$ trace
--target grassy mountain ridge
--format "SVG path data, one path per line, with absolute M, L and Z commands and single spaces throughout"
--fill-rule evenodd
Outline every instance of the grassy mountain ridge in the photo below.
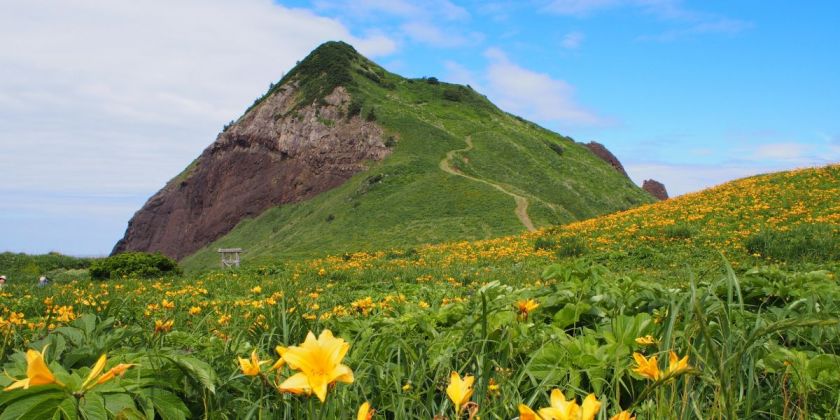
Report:
M 392 74 L 361 56 L 345 43 L 328 43 L 314 51 L 265 95 L 272 95 L 288 83 L 300 87 L 297 105 L 316 104 L 335 86 L 344 86 L 352 96 L 344 116 L 359 115 L 382 126 L 392 151 L 384 161 L 374 163 L 341 186 L 305 201 L 273 208 L 253 218 L 242 221 L 233 231 L 182 261 L 188 269 L 213 267 L 218 247 L 245 247 L 249 259 L 322 255 L 327 252 L 342 252 L 408 246 L 462 239 L 480 239 L 517 233 L 532 227 L 541 227 L 583 219 L 653 201 L 650 196 L 576 142 L 502 111 L 469 87 L 444 83 L 432 78 L 411 80 Z M 327 126 L 335 122 L 321 119 L 312 123 Z

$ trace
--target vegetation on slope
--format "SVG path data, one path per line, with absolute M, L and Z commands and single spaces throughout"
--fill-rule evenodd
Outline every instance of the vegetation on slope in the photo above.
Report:
M 41 255 L 31 255 L 20 253 L 5 252 L 0 254 L 0 275 L 5 275 L 8 279 L 8 283 L 15 282 L 23 282 L 30 283 L 37 282 L 40 275 L 45 275 L 52 279 L 60 278 L 69 280 L 86 276 L 86 269 L 90 266 L 92 259 L 86 258 L 79 258 L 63 255 L 59 253 L 52 253 Z
M 0 400 L 5 413 L 50 413 L 61 408 L 86 412 L 98 409 L 107 416 L 137 412 L 169 419 L 192 413 L 195 417 L 348 418 L 367 400 L 382 418 L 463 418 L 473 409 L 483 418 L 509 419 L 518 416 L 520 403 L 535 409 L 550 405 L 549 394 L 554 388 L 580 402 L 589 394 L 602 403 L 591 417 L 604 420 L 626 409 L 641 419 L 775 418 L 831 419 L 840 416 L 837 388 L 840 384 L 840 289 L 838 261 L 822 251 L 755 255 L 748 244 L 764 232 L 820 232 L 825 249 L 836 249 L 840 165 L 744 179 L 692 195 L 547 231 L 499 239 L 335 256 L 314 260 L 290 262 L 160 281 L 69 282 L 43 290 L 17 285 L 0 292 L 5 305 L 0 328 L 4 335 L 0 361 L 12 377 L 22 378 L 27 367 L 20 350 L 46 346 L 49 366 L 67 386 L 48 385 L 7 392 Z M 317 334 L 328 329 L 351 344 L 343 363 L 353 371 L 353 382 L 331 385 L 322 404 L 316 397 L 279 392 L 276 387 L 297 372 L 293 367 L 268 370 L 279 357 L 275 346 L 298 345 L 310 330 Z M 116 362 L 138 364 L 122 378 L 89 388 L 84 399 L 74 398 L 67 390 L 76 388 L 103 352 Z M 458 416 L 446 392 L 452 372 L 475 377 L 470 407 Z M 807 240 L 794 234 L 766 236 L 767 249 L 792 249 L 784 243 Z M 251 354 L 267 363 L 253 372 L 246 363 Z M 661 362 L 643 369 L 638 365 L 654 356 Z M 667 361 L 672 350 L 679 360 Z M 0 387 L 13 382 L 2 377 Z
M 215 266 L 218 247 L 242 247 L 251 260 L 322 255 L 332 253 L 414 246 L 451 240 L 476 240 L 518 233 L 527 229 L 518 213 L 524 211 L 536 228 L 584 219 L 654 201 L 650 196 L 575 141 L 505 113 L 469 87 L 443 83 L 431 78 L 411 80 L 389 73 L 354 52 L 348 45 L 327 43 L 300 64 L 283 82 L 315 86 L 308 91 L 325 93 L 333 83 L 310 75 L 324 74 L 334 62 L 346 67 L 346 54 L 355 55 L 350 66 L 353 83 L 345 83 L 353 98 L 346 115 L 356 114 L 377 121 L 385 130 L 393 153 L 335 189 L 304 202 L 273 208 L 254 218 L 242 221 L 233 231 L 182 262 L 188 271 Z M 442 160 L 449 167 L 464 177 L 442 170 Z M 317 98 L 304 93 L 305 101 L 317 102 Z

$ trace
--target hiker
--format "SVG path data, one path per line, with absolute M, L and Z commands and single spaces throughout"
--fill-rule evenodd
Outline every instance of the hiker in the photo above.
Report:
M 49 280 L 46 276 L 42 276 L 39 278 L 38 287 L 44 287 L 48 285 L 49 281 Z
M 6 276 L 4 275 L 0 275 L 0 289 L 6 287 Z

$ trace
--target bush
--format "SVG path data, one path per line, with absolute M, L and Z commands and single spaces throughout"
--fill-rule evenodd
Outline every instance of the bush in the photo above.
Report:
M 452 87 L 444 90 L 443 94 L 443 98 L 450 101 L 459 102 L 461 101 L 464 95 L 458 88 Z
M 540 237 L 535 242 L 534 246 L 534 250 L 551 250 L 556 248 L 558 244 L 556 240 L 552 238 Z
M 439 80 L 435 77 L 429 77 L 425 79 L 428 84 L 436 85 L 439 84 Z
M 559 144 L 552 142 L 547 142 L 549 148 L 550 148 L 559 155 L 563 155 L 565 151 L 563 147 Z
M 815 262 L 840 260 L 840 228 L 826 224 L 804 224 L 785 230 L 778 230 L 766 229 L 752 235 L 746 239 L 745 246 L 749 253 L 784 261 L 802 261 Z
M 354 100 L 348 105 L 347 112 L 347 118 L 349 119 L 360 114 L 362 109 L 362 103 L 355 100 Z
M 91 278 L 100 280 L 120 278 L 154 278 L 172 274 L 181 274 L 181 271 L 177 264 L 177 262 L 159 253 L 152 254 L 140 252 L 128 252 L 97 260 L 92 263 L 89 270 Z
M 556 250 L 557 257 L 574 257 L 583 255 L 588 252 L 588 247 L 585 241 L 578 237 L 573 236 L 571 237 L 561 237 L 557 242 Z
M 372 108 L 367 112 L 366 117 L 366 121 L 371 122 L 376 121 L 377 118 L 375 113 L 375 109 L 373 108 Z
M 666 226 L 662 231 L 663 236 L 667 238 L 674 239 L 688 239 L 692 237 L 696 232 L 695 228 L 686 224 L 679 223 L 672 225 Z

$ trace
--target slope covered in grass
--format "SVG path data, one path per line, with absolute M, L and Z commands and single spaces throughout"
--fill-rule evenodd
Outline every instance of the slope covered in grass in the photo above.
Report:
M 233 231 L 183 261 L 188 270 L 215 266 L 217 247 L 243 247 L 249 258 L 267 260 L 278 257 L 313 256 L 331 253 L 411 246 L 455 240 L 475 240 L 519 233 L 531 226 L 541 227 L 584 219 L 654 201 L 650 196 L 578 143 L 504 112 L 469 87 L 438 82 L 434 79 L 406 79 L 388 72 L 358 54 L 347 44 L 329 43 L 315 51 L 266 95 L 271 95 L 287 82 L 301 85 L 300 104 L 317 103 L 318 97 L 338 85 L 346 86 L 354 101 L 347 107 L 346 116 L 359 115 L 383 126 L 392 153 L 339 187 L 303 202 L 277 207 L 240 223 Z M 340 75 L 312 77 L 329 74 L 337 68 L 344 69 Z M 333 121 L 319 120 L 318 124 L 330 125 Z
M 76 407 L 83 414 L 102 413 L 95 401 L 107 401 L 108 418 L 138 411 L 148 417 L 181 418 L 188 413 L 197 418 L 352 418 L 362 403 L 368 400 L 382 418 L 460 418 L 446 392 L 453 371 L 475 379 L 469 407 L 483 418 L 511 419 L 520 415 L 520 404 L 536 409 L 550 406 L 552 390 L 579 402 L 589 395 L 601 403 L 589 419 L 606 420 L 626 409 L 641 420 L 733 418 L 836 419 L 840 414 L 837 390 L 840 385 L 840 266 L 837 261 L 840 165 L 746 178 L 669 201 L 544 231 L 489 240 L 338 255 L 319 259 L 251 264 L 238 271 L 219 271 L 160 281 L 58 282 L 47 290 L 19 284 L 0 291 L 4 304 L 0 327 L 4 335 L 0 363 L 9 376 L 0 376 L 1 387 L 26 374 L 24 349 L 48 347 L 49 366 L 68 387 L 45 386 L 9 392 L 0 402 L 4 412 L 45 414 Z M 342 363 L 353 371 L 353 383 L 339 382 L 329 387 L 323 404 L 316 397 L 279 392 L 277 386 L 299 372 L 288 365 L 268 370 L 287 346 L 301 344 L 309 331 L 317 335 L 327 329 L 350 344 Z M 123 378 L 89 388 L 81 401 L 73 393 L 103 352 L 109 356 L 108 368 L 119 363 L 134 364 Z M 243 375 L 241 359 L 251 355 L 267 362 L 255 376 Z

